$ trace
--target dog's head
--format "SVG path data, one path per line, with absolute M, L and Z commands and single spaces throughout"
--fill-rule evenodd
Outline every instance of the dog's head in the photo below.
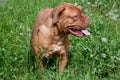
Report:
M 86 29 L 86 28 L 89 24 L 89 19 L 88 17 L 83 15 L 82 10 L 82 9 L 72 4 L 67 3 L 69 4 L 63 4 L 59 6 L 53 10 L 52 15 L 53 24 L 55 24 L 59 27 L 57 28 L 62 32 L 66 33 L 70 33 L 76 36 L 80 37 L 86 35 L 90 35 L 90 34 Z

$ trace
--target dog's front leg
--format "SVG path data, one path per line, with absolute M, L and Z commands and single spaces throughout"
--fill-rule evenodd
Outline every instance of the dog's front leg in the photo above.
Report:
M 42 64 L 43 60 L 43 58 L 40 54 L 39 57 L 37 54 L 36 58 L 37 64 L 39 69 L 42 70 L 43 70 L 43 62 Z
M 59 71 L 62 72 L 63 72 L 67 64 L 68 59 L 68 55 L 66 53 L 62 53 L 60 56 L 59 65 Z

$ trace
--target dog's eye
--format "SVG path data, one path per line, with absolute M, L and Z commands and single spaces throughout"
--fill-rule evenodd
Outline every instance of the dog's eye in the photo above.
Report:
M 76 15 L 72 17 L 75 21 L 76 20 L 79 18 L 79 15 Z

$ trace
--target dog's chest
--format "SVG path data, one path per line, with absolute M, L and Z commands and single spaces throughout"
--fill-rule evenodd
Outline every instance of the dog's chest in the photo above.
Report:
M 65 35 L 59 34 L 58 35 L 58 31 L 56 27 L 51 27 L 53 28 L 47 27 L 44 25 L 40 27 L 41 32 L 40 30 L 38 37 L 39 35 L 39 40 L 38 38 L 39 42 L 39 47 L 43 56 L 47 57 L 51 56 L 55 54 L 56 56 L 56 54 L 59 55 L 62 53 L 63 53 L 64 49 L 65 51 L 64 46 L 66 45 L 65 42 L 66 38 Z
M 49 47 L 45 50 L 44 50 L 42 54 L 43 54 L 43 56 L 47 57 L 51 57 L 53 55 L 60 55 L 62 52 L 62 48 L 63 48 L 61 40 L 60 42 L 59 40 L 57 44 L 53 44 L 49 45 Z
M 59 36 L 57 34 L 57 30 L 52 27 L 46 26 L 47 25 L 42 25 L 37 29 L 39 30 L 38 34 L 38 38 L 39 44 L 42 48 L 47 48 L 52 44 L 57 44 L 59 39 Z

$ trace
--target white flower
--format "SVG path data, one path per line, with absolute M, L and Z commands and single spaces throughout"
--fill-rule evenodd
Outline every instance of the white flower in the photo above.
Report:
M 23 35 L 23 33 L 20 33 L 20 35 Z
M 116 21 L 118 20 L 119 15 L 114 15 L 110 18 Z
M 113 10 L 109 11 L 111 12 L 107 12 L 109 13 L 105 15 L 108 16 L 112 19 L 116 21 L 117 19 L 118 21 L 119 13 L 118 15 L 118 10 L 117 9 Z
M 84 9 L 84 12 L 88 13 L 86 12 L 90 11 L 88 9 Z
M 88 2 L 86 3 L 89 5 L 92 3 Z
M 99 5 L 96 4 L 92 4 L 93 7 L 97 7 Z
M 75 3 L 73 4 L 77 6 L 79 4 Z
M 107 38 L 103 37 L 102 40 L 102 42 L 107 42 Z
M 102 53 L 102 58 L 106 58 L 106 54 L 104 53 Z

